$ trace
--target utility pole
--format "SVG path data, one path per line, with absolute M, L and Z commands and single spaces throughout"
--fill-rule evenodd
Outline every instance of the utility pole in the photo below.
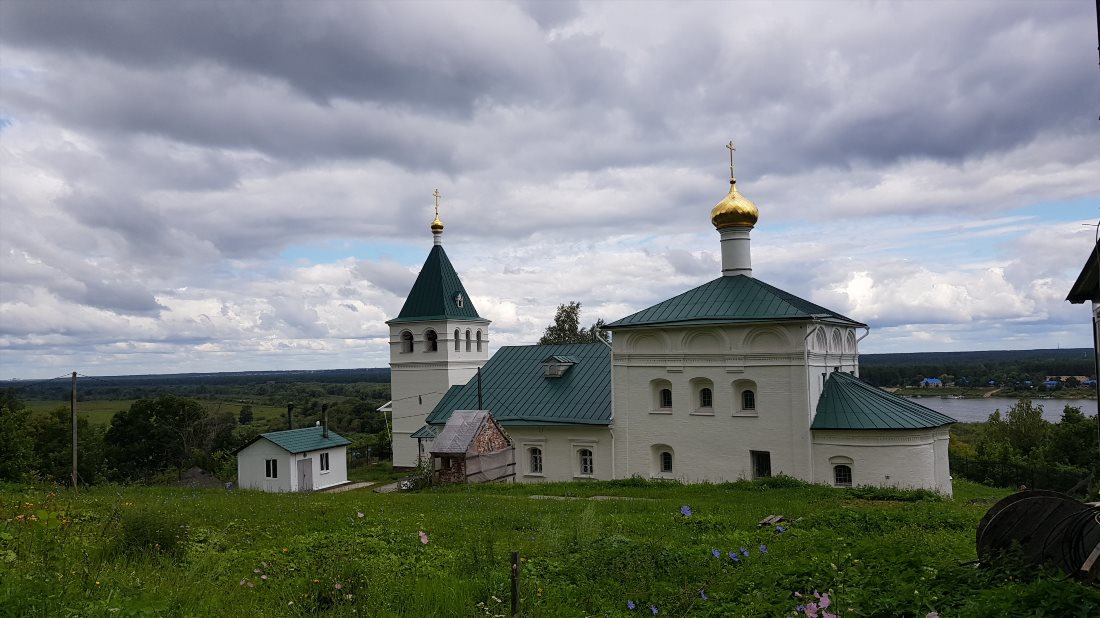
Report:
M 71 411 L 72 433 L 72 485 L 74 492 L 78 490 L 78 474 L 77 470 L 78 458 L 78 440 L 76 404 L 77 400 L 77 372 L 73 371 L 71 379 Z

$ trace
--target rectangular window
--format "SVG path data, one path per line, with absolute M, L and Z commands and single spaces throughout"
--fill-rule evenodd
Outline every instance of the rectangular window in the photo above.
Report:
M 753 474 L 753 478 L 763 478 L 771 476 L 770 452 L 756 451 L 750 451 L 752 463 Z
M 529 473 L 534 474 L 543 474 L 543 465 L 542 452 L 540 448 L 531 448 L 529 451 L 530 460 Z
M 266 462 L 266 478 L 278 478 L 278 468 L 276 459 L 267 459 Z
M 329 453 L 320 453 L 320 472 L 326 472 L 330 470 L 329 459 Z

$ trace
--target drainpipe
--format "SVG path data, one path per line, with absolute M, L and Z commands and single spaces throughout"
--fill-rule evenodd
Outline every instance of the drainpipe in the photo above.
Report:
M 862 340 L 868 336 L 870 332 L 870 328 L 864 325 L 865 333 L 857 339 L 856 344 L 856 350 L 854 351 L 856 366 L 856 377 L 859 377 L 858 352 L 858 345 Z
M 614 400 L 615 402 L 614 394 L 615 390 L 614 385 L 614 374 L 613 349 L 612 344 L 597 333 L 597 339 L 608 347 L 611 352 L 611 372 L 610 407 L 611 405 L 610 414 L 609 431 L 611 439 L 612 455 L 611 463 L 612 473 L 612 479 L 617 479 L 616 463 L 617 457 L 615 438 L 614 431 L 612 427 L 615 415 Z
M 812 420 L 811 374 L 808 356 L 809 338 L 820 329 L 820 324 L 813 322 L 813 329 L 809 329 L 804 339 L 804 365 L 806 372 L 807 382 L 806 386 L 807 404 L 807 411 L 810 416 L 808 420 Z M 807 451 L 809 463 L 810 477 L 810 483 L 815 482 L 814 471 L 814 462 L 812 446 L 812 432 L 808 424 L 807 429 Z
M 326 440 L 328 437 L 328 427 L 327 410 L 330 404 L 326 403 L 322 403 L 322 437 Z

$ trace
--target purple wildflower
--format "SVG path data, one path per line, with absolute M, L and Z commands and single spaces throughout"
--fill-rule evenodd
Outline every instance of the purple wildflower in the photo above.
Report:
M 266 581 L 268 578 L 269 577 L 265 574 L 263 574 L 260 579 L 264 581 Z
M 260 574 L 261 572 L 262 571 L 258 568 L 257 568 L 252 571 L 256 574 Z
M 712 548 L 711 552 L 713 556 L 713 557 L 717 558 L 720 557 L 721 553 L 720 551 L 714 548 Z
M 334 584 L 334 588 L 337 590 L 343 589 L 342 588 L 342 584 L 338 582 Z
M 805 606 L 801 604 L 800 604 L 796 606 L 796 611 L 800 613 L 804 611 L 805 610 Z
M 246 583 L 246 579 L 241 579 L 239 585 L 243 587 Z
M 760 545 L 759 549 L 761 553 L 767 554 L 768 552 L 766 546 L 767 545 Z
M 736 551 L 731 551 L 727 553 L 729 557 L 730 558 L 735 562 L 740 562 L 740 558 Z
M 637 607 L 636 606 L 635 602 L 632 600 L 628 600 L 627 602 L 627 606 L 628 610 L 633 610 Z
M 685 505 L 680 508 L 680 512 L 682 516 L 687 517 L 692 517 L 693 512 L 690 506 Z
M 702 600 L 708 600 L 708 598 L 706 594 L 704 589 L 700 589 L 699 593 Z
M 653 615 L 657 615 L 659 612 L 658 608 L 654 605 L 650 605 L 650 609 Z
M 776 532 L 781 533 L 785 532 L 788 529 L 782 526 L 778 526 L 775 528 Z
M 749 551 L 746 547 L 741 547 L 740 550 L 741 554 L 745 557 L 749 557 Z

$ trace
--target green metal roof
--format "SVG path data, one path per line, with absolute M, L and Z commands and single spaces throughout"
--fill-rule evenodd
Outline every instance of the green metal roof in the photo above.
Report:
M 436 435 L 436 430 L 430 425 L 424 425 L 415 432 L 412 433 L 410 437 L 416 439 L 434 439 Z
M 506 346 L 499 349 L 481 369 L 482 392 L 484 406 L 502 426 L 533 425 L 609 425 L 611 418 L 611 350 L 603 343 L 580 344 Z M 454 410 L 474 410 L 478 408 L 476 375 L 466 385 L 449 389 L 425 421 L 433 425 L 443 425 Z M 543 360 L 554 355 L 570 357 L 576 363 L 563 377 L 552 379 L 544 377 Z
M 265 433 L 258 437 L 265 438 L 282 448 L 293 454 L 326 449 L 350 444 L 350 440 L 343 437 L 330 430 L 326 439 L 322 434 L 323 428 L 319 426 Z
M 788 320 L 819 320 L 861 327 L 865 325 L 748 276 L 736 275 L 720 277 L 691 290 L 607 325 L 609 329 L 675 324 L 700 324 L 766 322 Z
M 1066 300 L 1074 304 L 1100 300 L 1100 242 L 1098 240 L 1069 293 Z
M 480 317 L 441 245 L 434 245 L 427 258 L 397 318 L 388 321 L 387 323 L 430 320 L 480 320 Z M 458 294 L 462 295 L 462 307 L 455 301 Z
M 955 419 L 906 399 L 892 394 L 866 383 L 851 375 L 843 372 L 831 372 L 819 400 L 811 429 L 843 429 L 847 430 L 894 429 L 920 429 L 933 428 L 955 423 Z

